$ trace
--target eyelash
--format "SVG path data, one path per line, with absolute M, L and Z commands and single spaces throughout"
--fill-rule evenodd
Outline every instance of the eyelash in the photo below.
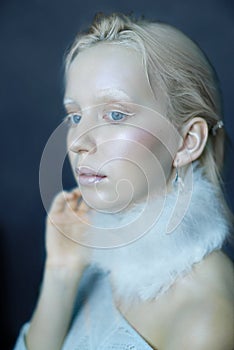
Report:
M 126 112 L 124 113 L 117 110 L 112 110 L 114 111 L 107 112 L 106 115 L 110 115 L 111 113 L 115 113 L 119 114 L 123 116 L 123 118 L 115 120 L 114 120 L 110 118 L 111 122 L 116 124 L 116 122 L 117 124 L 119 120 L 120 121 L 124 120 L 128 117 L 134 115 L 130 113 L 126 113 Z
M 75 113 L 69 113 L 64 117 L 63 121 L 70 127 L 78 125 L 82 117 L 82 116 L 77 113 L 73 112 Z M 127 117 L 135 115 L 132 113 L 124 113 L 117 110 L 112 110 L 114 111 L 107 112 L 105 115 L 105 116 L 110 114 L 113 113 L 117 113 L 122 115 L 123 117 L 123 118 L 116 120 L 112 120 L 111 123 L 114 124 L 118 124 L 119 122 L 120 121 L 125 120 Z M 72 120 L 72 119 L 74 116 L 78 116 L 79 121 L 78 123 L 74 123 Z

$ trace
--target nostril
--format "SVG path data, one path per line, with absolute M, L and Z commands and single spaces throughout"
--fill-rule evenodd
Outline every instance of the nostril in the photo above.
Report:
M 89 154 L 95 153 L 97 149 L 96 145 L 92 142 L 91 141 L 87 142 L 81 142 L 78 140 L 76 140 L 72 142 L 71 143 L 68 148 L 69 148 L 69 150 L 75 153 L 91 153 Z
M 90 147 L 84 148 L 84 147 L 78 150 L 77 152 L 80 154 L 86 153 L 89 154 L 93 154 L 95 153 L 97 149 L 96 146 L 92 146 L 94 147 Z

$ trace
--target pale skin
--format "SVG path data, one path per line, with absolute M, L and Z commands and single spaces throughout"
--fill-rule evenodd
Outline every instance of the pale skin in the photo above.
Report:
M 103 110 L 98 112 L 99 118 L 95 118 L 94 109 L 89 106 L 108 103 L 109 108 L 105 115 L 110 116 L 109 111 L 117 110 L 123 113 L 127 111 L 113 108 L 113 95 L 109 103 L 106 96 L 97 102 L 96 97 L 99 91 L 110 91 L 121 87 L 133 101 L 131 112 L 135 119 L 130 121 L 141 127 L 148 121 L 152 124 L 152 114 L 133 109 L 135 104 L 154 109 L 163 114 L 165 106 L 154 99 L 148 85 L 140 58 L 135 52 L 122 47 L 102 44 L 80 53 L 72 64 L 68 73 L 65 97 L 67 113 L 82 113 L 82 122 L 68 133 L 68 149 L 72 168 L 76 167 L 79 158 L 79 164 L 100 167 L 108 177 L 106 184 L 100 185 L 99 193 L 104 199 L 104 204 L 99 203 L 100 198 L 92 193 L 92 187 L 81 186 L 69 192 L 60 193 L 53 201 L 46 223 L 46 244 L 47 254 L 41 294 L 25 341 L 29 350 L 60 350 L 67 333 L 72 314 L 76 293 L 80 279 L 85 269 L 89 265 L 92 249 L 83 247 L 64 236 L 60 231 L 68 231 L 78 236 L 84 233 L 85 225 L 74 223 L 73 211 L 85 218 L 90 208 L 84 200 L 77 207 L 77 199 L 82 197 L 88 201 L 91 207 L 99 209 L 107 209 L 108 200 L 115 199 L 115 192 L 111 192 L 116 182 L 116 163 L 121 172 L 130 174 L 129 181 L 134 181 L 136 191 L 134 199 L 137 202 L 144 198 L 146 189 L 141 173 L 130 164 L 111 161 L 120 151 L 119 156 L 125 157 L 119 146 L 127 140 L 141 142 L 151 150 L 162 162 L 162 166 L 167 183 L 171 183 L 175 166 L 184 167 L 200 156 L 205 146 L 208 135 L 207 124 L 203 118 L 193 118 L 181 130 L 182 140 L 174 139 L 176 146 L 173 154 L 169 155 L 156 139 L 151 139 L 144 131 L 136 132 L 127 126 L 111 125 L 105 120 L 102 134 L 95 131 L 85 134 L 84 132 L 103 123 Z M 193 272 L 175 283 L 165 294 L 155 301 L 141 303 L 130 308 L 128 312 L 124 312 L 121 303 L 115 305 L 127 320 L 136 330 L 155 350 L 179 350 L 183 349 L 198 350 L 234 350 L 234 272 L 232 262 L 221 252 L 214 252 L 194 267 Z M 111 210 L 118 208 L 124 203 L 124 192 L 120 193 L 120 198 L 111 202 Z M 116 147 L 110 147 L 109 140 L 120 140 Z M 145 161 L 147 176 L 152 176 Z M 122 102 L 127 101 L 122 97 L 117 97 Z M 107 142 L 109 148 L 102 147 Z

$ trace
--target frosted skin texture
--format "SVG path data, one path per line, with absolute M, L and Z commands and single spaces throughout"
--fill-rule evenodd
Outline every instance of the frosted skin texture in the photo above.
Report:
M 148 194 L 159 191 L 164 190 L 172 169 L 172 159 L 179 145 L 178 141 L 175 137 L 173 147 L 169 147 L 173 135 L 171 127 L 163 116 L 164 110 L 163 96 L 158 96 L 158 100 L 155 100 L 148 82 L 146 76 L 140 56 L 132 49 L 128 49 L 114 45 L 102 44 L 81 52 L 74 60 L 69 68 L 64 101 L 68 114 L 75 113 L 81 116 L 79 123 L 74 122 L 68 134 L 67 142 L 70 160 L 76 179 L 75 168 L 79 166 L 89 167 L 107 176 L 105 180 L 97 183 L 95 187 L 79 184 L 84 199 L 90 206 L 98 210 L 114 212 L 125 208 L 129 202 L 137 203 L 145 200 Z M 122 114 L 112 114 L 117 111 Z M 157 113 L 162 116 L 157 118 Z

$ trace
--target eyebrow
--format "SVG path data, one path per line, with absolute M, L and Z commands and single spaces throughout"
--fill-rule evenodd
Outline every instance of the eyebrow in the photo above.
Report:
M 121 89 L 113 88 L 111 89 L 103 89 L 99 91 L 96 97 L 99 98 L 104 98 L 106 97 L 114 99 L 120 99 L 127 100 L 131 101 L 131 99 L 125 91 Z
M 95 97 L 97 102 L 104 101 L 110 102 L 110 101 L 114 102 L 121 101 L 133 102 L 126 92 L 121 89 L 111 88 L 113 89 L 103 89 L 98 92 Z M 80 107 L 78 103 L 74 99 L 67 97 L 65 97 L 63 102 L 65 106 L 70 104 L 74 104 Z
M 74 100 L 70 98 L 64 98 L 63 103 L 64 105 L 71 104 L 76 104 L 75 100 Z

